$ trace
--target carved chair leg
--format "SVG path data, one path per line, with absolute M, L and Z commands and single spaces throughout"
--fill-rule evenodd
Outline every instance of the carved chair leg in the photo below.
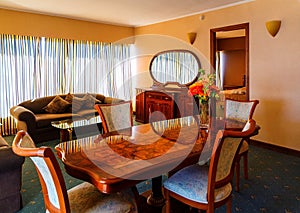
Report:
M 232 197 L 231 195 L 226 205 L 226 213 L 231 213 L 232 211 Z
M 239 192 L 239 185 L 240 171 L 240 156 L 237 157 L 235 168 L 236 166 L 236 191 Z
M 244 177 L 247 181 L 248 177 L 248 150 L 243 156 L 244 170 Z
M 168 190 L 164 190 L 165 200 L 165 213 L 170 213 L 170 208 L 171 208 L 170 204 L 170 200 L 169 191 Z

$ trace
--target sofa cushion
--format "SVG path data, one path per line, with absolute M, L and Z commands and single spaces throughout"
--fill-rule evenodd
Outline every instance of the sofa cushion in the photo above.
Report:
M 52 113 L 47 113 L 45 114 L 36 114 L 36 122 L 37 128 L 42 128 L 51 126 L 51 122 L 57 120 L 74 119 L 79 118 L 80 116 L 76 114 L 71 113 L 55 114 L 57 113 L 50 114 Z
M 58 95 L 45 107 L 44 106 L 44 110 L 49 113 L 64 113 L 69 106 L 71 104 L 65 100 Z

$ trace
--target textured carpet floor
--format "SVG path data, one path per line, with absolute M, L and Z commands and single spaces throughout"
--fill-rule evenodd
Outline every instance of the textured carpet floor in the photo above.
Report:
M 258 212 L 283 213 L 300 213 L 300 157 L 291 156 L 251 145 L 249 153 L 249 180 L 245 180 L 241 177 L 241 185 L 239 193 L 235 192 L 233 194 L 233 212 L 253 213 Z M 37 174 L 30 159 L 26 159 L 23 168 L 22 193 L 24 208 L 19 212 L 26 213 L 32 212 L 33 213 L 45 212 L 41 188 Z M 61 161 L 59 160 L 63 172 L 67 187 L 69 188 L 74 186 L 81 182 L 81 181 L 72 177 L 65 173 Z M 138 188 L 141 193 L 151 188 L 151 182 L 147 181 L 138 185 Z M 59 141 L 52 141 L 46 143 L 38 144 L 39 146 L 46 145 L 53 148 Z M 221 207 L 215 211 L 218 213 L 226 212 L 224 207 Z M 185 208 L 176 208 L 178 212 L 185 212 Z M 4 137 L 8 142 L 12 141 L 13 137 Z

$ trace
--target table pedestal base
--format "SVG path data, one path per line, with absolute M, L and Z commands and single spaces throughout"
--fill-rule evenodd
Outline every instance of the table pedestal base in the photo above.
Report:
M 162 193 L 162 176 L 160 176 L 158 177 L 152 178 L 152 193 L 148 196 L 147 201 L 148 204 L 152 206 L 159 207 L 161 207 L 165 205 L 165 199 Z
M 154 197 L 152 192 L 151 194 L 147 199 L 147 204 L 148 204 L 155 207 L 161 207 L 165 205 L 165 199 L 162 195 L 162 197 Z

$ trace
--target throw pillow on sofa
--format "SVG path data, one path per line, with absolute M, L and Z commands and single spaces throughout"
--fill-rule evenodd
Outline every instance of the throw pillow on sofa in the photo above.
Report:
M 96 99 L 93 95 L 88 93 L 89 94 L 84 95 L 82 98 L 74 96 L 73 94 L 69 93 L 68 93 L 65 98 L 65 100 L 69 102 L 71 105 L 68 111 L 72 112 L 77 112 L 81 109 L 94 109 L 94 105 L 102 103 L 100 100 Z
M 70 106 L 70 103 L 66 101 L 62 98 L 60 96 L 56 96 L 47 106 L 43 108 L 46 112 L 51 113 L 61 113 L 65 112 L 68 107 Z
M 84 104 L 85 100 L 85 99 L 77 97 L 70 93 L 69 92 L 65 98 L 66 101 L 69 102 L 70 106 L 68 110 L 70 112 L 75 112 L 75 113 L 79 111 Z
M 72 104 L 72 100 L 74 96 L 73 94 L 69 93 L 68 93 L 65 98 L 65 100 L 71 104 Z
M 97 99 L 92 95 L 90 94 L 86 94 L 83 98 L 85 101 L 84 106 L 85 104 L 85 108 L 90 109 L 94 109 L 94 105 L 97 104 L 101 104 L 102 102 Z

